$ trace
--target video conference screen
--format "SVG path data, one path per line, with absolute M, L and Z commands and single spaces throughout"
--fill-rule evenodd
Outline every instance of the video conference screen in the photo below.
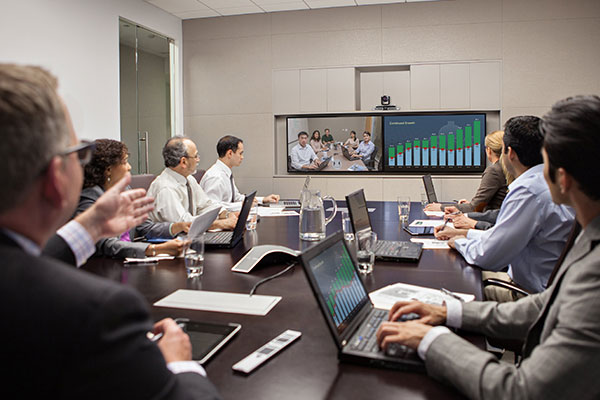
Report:
M 485 170 L 486 162 L 484 148 L 484 141 L 486 129 L 486 123 L 485 114 L 439 114 L 423 115 L 412 114 L 412 115 L 383 116 L 383 130 L 385 155 L 383 171 L 394 172 L 447 172 L 451 173 L 462 172 L 477 172 Z

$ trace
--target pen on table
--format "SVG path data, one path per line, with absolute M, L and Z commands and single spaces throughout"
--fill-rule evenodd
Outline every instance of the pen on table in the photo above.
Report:
M 440 290 L 442 293 L 454 298 L 462 302 L 464 302 L 464 299 L 452 292 L 445 288 L 441 288 Z
M 159 332 L 158 334 L 153 334 L 152 332 L 149 332 L 148 331 L 147 336 L 152 342 L 156 342 L 158 341 L 162 338 L 164 334 L 163 332 Z M 185 327 L 185 324 L 181 323 L 176 324 L 182 329 Z

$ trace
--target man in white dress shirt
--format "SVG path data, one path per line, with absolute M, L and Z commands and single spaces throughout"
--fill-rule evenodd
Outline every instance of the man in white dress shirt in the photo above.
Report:
M 203 176 L 200 182 L 201 187 L 209 198 L 213 201 L 220 204 L 228 210 L 233 211 L 240 211 L 244 197 L 239 191 L 236 186 L 233 177 L 232 168 L 240 166 L 244 158 L 244 148 L 242 140 L 232 135 L 228 135 L 223 137 L 218 141 L 217 146 L 218 160 L 206 172 Z M 254 200 L 260 203 L 275 203 L 279 201 L 280 196 L 275 194 L 271 194 L 264 197 L 256 197 Z
M 154 222 L 188 222 L 207 208 L 216 205 L 205 193 L 192 175 L 195 171 L 199 160 L 197 148 L 194 142 L 187 137 L 177 136 L 168 140 L 163 149 L 163 156 L 166 168 L 151 184 L 147 194 L 155 199 L 154 209 L 149 215 Z M 234 229 L 238 217 L 224 209 L 219 215 L 219 219 L 214 222 L 210 229 Z
M 357 159 L 361 159 L 365 162 L 369 160 L 371 156 L 375 149 L 373 142 L 371 140 L 371 136 L 370 132 L 366 131 L 363 134 L 363 141 L 359 145 L 356 151 L 352 152 L 352 157 Z
M 316 169 L 321 163 L 311 146 L 307 146 L 308 139 L 308 135 L 305 131 L 298 132 L 298 144 L 292 148 L 290 156 L 291 156 L 291 165 L 294 169 L 299 170 L 307 170 Z

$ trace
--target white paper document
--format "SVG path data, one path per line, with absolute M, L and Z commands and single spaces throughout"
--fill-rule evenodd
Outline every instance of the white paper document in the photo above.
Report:
M 445 224 L 443 220 L 415 220 L 410 223 L 409 227 L 434 227 Z M 452 222 L 448 222 L 446 226 L 453 228 L 455 226 L 453 226 Z
M 348 208 L 346 207 L 337 207 L 337 211 L 340 212 L 340 213 L 345 211 L 346 213 L 348 210 Z M 370 208 L 368 208 L 368 212 L 371 213 L 375 211 L 377 209 L 374 207 Z M 327 211 L 333 211 L 333 207 L 330 207 L 325 210 Z
M 423 249 L 450 249 L 449 244 L 448 246 L 447 241 L 439 240 L 435 239 L 411 238 L 411 242 L 416 243 L 422 243 L 423 245 Z
M 447 299 L 452 299 L 452 297 L 447 295 L 436 289 L 424 287 L 401 283 L 397 283 L 382 288 L 370 293 L 370 298 L 376 308 L 385 309 L 389 310 L 397 301 L 408 301 L 417 300 L 426 303 L 440 305 Z M 460 293 L 454 292 L 454 294 L 460 297 L 467 302 L 473 301 L 476 297 L 471 294 Z
M 175 258 L 175 256 L 168 255 L 166 254 L 162 254 L 164 255 L 159 255 L 152 257 L 136 258 L 130 257 L 126 257 L 124 261 L 124 264 L 135 264 L 152 263 L 156 263 L 161 260 L 171 260 Z
M 425 215 L 431 217 L 443 217 L 445 213 L 444 211 L 424 211 Z
M 154 306 L 220 312 L 264 316 L 280 301 L 282 297 L 276 296 L 252 295 L 236 293 L 206 291 L 202 290 L 195 290 L 180 289 L 154 303 Z
M 297 211 L 287 210 L 284 211 L 284 208 L 276 207 L 258 207 L 258 215 L 262 217 L 268 217 L 291 216 L 295 216 L 299 215 Z

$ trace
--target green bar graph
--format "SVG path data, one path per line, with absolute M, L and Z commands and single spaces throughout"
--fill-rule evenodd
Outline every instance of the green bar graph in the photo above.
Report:
M 425 140 L 425 138 L 422 143 L 422 147 L 424 150 L 429 149 L 429 140 Z
M 449 134 L 448 137 L 448 149 L 450 150 L 454 150 L 455 148 L 455 135 L 453 134 Z
M 465 142 L 467 148 L 472 147 L 472 130 L 471 126 L 466 126 L 465 129 L 466 138 L 465 139 L 466 144 Z
M 464 144 L 463 135 L 463 130 L 461 129 L 457 129 L 457 149 L 459 150 L 463 149 Z
M 432 149 L 436 149 L 437 147 L 437 136 L 432 136 L 431 139 L 431 147 Z
M 473 125 L 474 133 L 474 141 L 475 145 L 477 145 L 481 143 L 481 123 L 479 120 L 475 120 Z
M 440 136 L 439 139 L 439 147 L 441 150 L 445 150 L 446 148 L 446 137 L 444 136 Z

